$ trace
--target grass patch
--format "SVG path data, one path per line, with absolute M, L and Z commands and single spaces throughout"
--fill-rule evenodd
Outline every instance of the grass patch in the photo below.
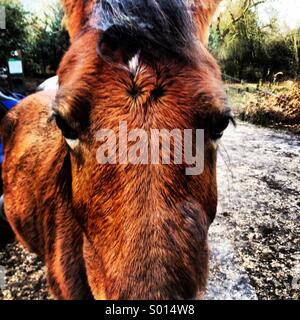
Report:
M 279 85 L 262 87 L 257 91 L 257 85 L 252 84 L 236 85 L 227 85 L 227 93 L 234 112 L 242 121 L 247 121 L 259 125 L 271 127 L 287 129 L 296 133 L 300 134 L 300 84 L 289 82 Z

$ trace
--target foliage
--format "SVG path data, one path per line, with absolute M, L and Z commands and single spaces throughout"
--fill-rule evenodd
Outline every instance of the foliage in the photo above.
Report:
M 226 6 L 211 28 L 210 41 L 210 49 L 219 61 L 224 73 L 236 78 L 254 82 L 262 80 L 272 81 L 298 77 L 300 73 L 299 53 L 300 49 L 300 28 L 287 34 L 281 31 L 276 18 L 272 19 L 268 25 L 262 25 L 258 18 L 257 8 L 267 0 L 225 0 Z M 0 0 L 0 6 L 5 6 L 6 10 L 7 24 L 6 30 L 0 30 L 0 67 L 6 65 L 6 61 L 13 50 L 21 49 L 23 54 L 25 74 L 42 74 L 55 72 L 62 56 L 69 46 L 68 33 L 60 26 L 63 15 L 62 10 L 58 3 L 48 10 L 44 18 L 38 17 L 26 12 L 18 0 Z
M 265 26 L 261 25 L 256 8 L 266 0 L 227 0 L 227 6 L 225 10 L 218 18 L 212 28 L 210 38 L 210 48 L 220 62 L 223 72 L 231 76 L 248 81 L 256 82 L 262 80 L 266 80 L 271 81 L 279 79 L 279 72 L 282 79 L 287 78 L 294 78 L 298 76 L 300 71 L 299 67 L 300 29 L 287 34 L 281 32 L 276 18 L 271 19 L 270 23 Z
M 282 78 L 295 78 L 299 76 L 300 72 L 299 58 L 300 46 L 300 28 L 286 35 L 279 34 L 269 37 L 266 42 L 266 48 L 267 56 L 264 62 L 268 68 L 268 75 L 272 75 L 274 80 L 274 76 L 280 72 L 284 73 Z
M 287 92 L 282 92 L 270 94 L 261 93 L 250 99 L 242 111 L 239 116 L 242 120 L 265 126 L 274 126 L 288 129 L 296 133 L 300 133 L 300 103 L 299 99 L 300 93 L 300 87 L 299 83 L 295 83 Z
M 21 49 L 22 50 L 25 48 L 28 35 L 28 26 L 27 13 L 18 1 L 0 0 L 0 6 L 5 7 L 6 13 L 6 29 L 0 31 L 0 66 L 5 66 L 8 58 L 13 50 Z
M 6 7 L 6 29 L 0 32 L 0 67 L 6 65 L 7 59 L 13 51 L 20 49 L 22 53 L 24 69 L 26 75 L 51 73 L 55 72 L 62 57 L 69 45 L 69 39 L 67 31 L 63 29 L 62 25 L 63 11 L 58 2 L 48 10 L 44 17 L 38 17 L 25 11 L 19 1 L 0 0 L 0 6 Z
M 62 28 L 63 9 L 58 5 L 51 7 L 50 12 L 46 14 L 43 20 L 37 18 L 31 23 L 32 27 L 31 38 L 31 45 L 27 48 L 25 56 L 25 70 L 30 73 L 43 73 L 41 74 L 55 72 L 62 57 L 69 45 L 69 39 L 67 31 Z

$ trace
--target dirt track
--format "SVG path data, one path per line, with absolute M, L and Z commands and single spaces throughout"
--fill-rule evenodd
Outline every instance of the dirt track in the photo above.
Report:
M 220 294 L 217 298 L 244 298 L 273 299 L 300 299 L 300 165 L 300 136 L 293 135 L 282 132 L 240 123 L 236 129 L 230 128 L 225 135 L 220 148 L 219 169 L 218 173 L 220 193 L 220 204 L 218 217 L 211 231 L 213 244 L 222 254 L 222 247 L 233 246 L 235 254 L 223 248 L 224 257 L 217 256 L 217 262 L 223 262 L 215 266 L 217 281 L 212 276 L 212 288 L 217 288 Z M 208 296 L 212 298 L 217 296 L 213 289 L 214 294 Z M 236 268 L 239 268 L 240 276 L 237 276 Z
M 240 123 L 236 129 L 231 127 L 224 136 L 220 149 L 219 166 L 219 176 L 220 199 L 219 214 L 210 232 L 210 239 L 212 251 L 211 270 L 207 299 L 300 299 L 300 214 L 300 137 L 286 133 Z M 6 268 L 5 286 L 0 291 L 0 299 L 45 299 L 47 296 L 41 263 L 32 255 L 27 254 L 18 245 L 10 245 L 0 251 L 0 264 Z M 1 267 L 0 269 L 0 287 L 1 285 Z

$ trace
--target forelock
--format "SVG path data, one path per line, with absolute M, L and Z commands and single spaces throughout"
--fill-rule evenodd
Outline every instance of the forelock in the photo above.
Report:
M 117 41 L 125 43 L 129 46 L 134 47 L 142 51 L 151 52 L 152 49 L 157 53 L 171 55 L 182 60 L 193 62 L 196 59 L 198 43 L 196 33 L 196 28 L 193 17 L 194 4 L 194 0 L 165 0 L 161 1 L 153 0 L 97 0 L 93 15 L 93 26 L 112 37 Z

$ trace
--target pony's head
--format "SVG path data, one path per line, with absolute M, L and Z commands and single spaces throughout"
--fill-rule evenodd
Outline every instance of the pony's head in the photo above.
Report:
M 219 68 L 205 46 L 209 24 L 219 0 L 163 0 L 115 0 L 85 1 L 65 0 L 64 4 L 72 43 L 59 68 L 59 87 L 53 111 L 70 159 L 72 186 L 70 197 L 74 213 L 83 230 L 84 236 L 84 254 L 89 282 L 95 298 L 126 299 L 132 298 L 159 299 L 189 299 L 195 297 L 197 290 L 204 291 L 207 275 L 207 230 L 215 216 L 217 203 L 216 166 L 217 141 L 229 123 L 230 115 L 222 85 Z M 196 171 L 191 170 L 189 159 L 202 159 L 202 164 L 195 163 Z M 188 153 L 189 145 L 191 152 L 190 157 L 185 157 Z M 154 147 L 152 141 L 159 141 Z M 169 149 L 169 163 L 166 153 Z

